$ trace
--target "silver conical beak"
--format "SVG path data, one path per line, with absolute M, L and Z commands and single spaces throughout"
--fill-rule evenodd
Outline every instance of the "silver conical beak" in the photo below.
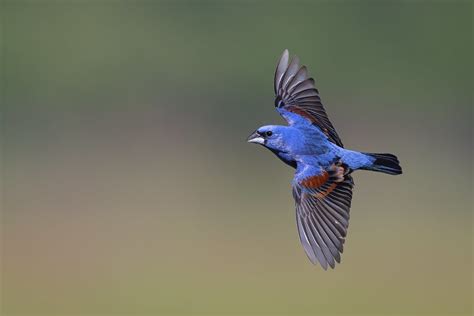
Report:
M 263 137 L 255 131 L 247 138 L 247 142 L 252 143 L 262 144 L 263 145 L 265 141 Z

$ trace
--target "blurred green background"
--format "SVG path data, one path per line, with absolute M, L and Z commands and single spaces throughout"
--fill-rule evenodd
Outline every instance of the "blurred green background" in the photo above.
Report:
M 2 49 L 2 200 L 1 315 L 461 315 L 472 313 L 472 55 L 472 3 L 468 1 L 317 2 L 223 1 L 7 1 L 1 3 Z M 405 172 L 398 177 L 366 172 L 356 172 L 351 223 L 342 263 L 332 272 L 311 265 L 299 243 L 290 186 L 293 171 L 265 149 L 245 143 L 246 136 L 260 125 L 283 122 L 274 110 L 272 82 L 275 63 L 285 47 L 298 56 L 316 79 L 326 108 L 346 147 L 356 150 L 397 153 Z

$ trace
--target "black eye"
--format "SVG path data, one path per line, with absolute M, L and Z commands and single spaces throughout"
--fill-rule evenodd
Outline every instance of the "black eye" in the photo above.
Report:
M 272 134 L 272 131 L 268 131 L 264 134 L 268 137 L 272 136 L 273 132 Z

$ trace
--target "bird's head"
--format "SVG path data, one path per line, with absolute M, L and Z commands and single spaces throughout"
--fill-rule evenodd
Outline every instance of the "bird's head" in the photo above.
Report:
M 247 141 L 250 143 L 254 143 L 262 145 L 272 150 L 287 152 L 288 150 L 287 142 L 286 142 L 288 134 L 287 127 L 283 126 L 271 125 L 267 125 L 259 128 L 248 137 Z

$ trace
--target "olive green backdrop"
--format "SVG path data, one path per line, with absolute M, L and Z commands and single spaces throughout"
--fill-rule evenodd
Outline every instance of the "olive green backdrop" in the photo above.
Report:
M 7 1 L 1 3 L 2 172 L 1 315 L 469 315 L 472 311 L 472 3 L 468 1 L 393 1 L 389 2 L 269 1 Z M 342 262 L 333 272 L 310 265 L 299 242 L 290 187 L 293 171 L 267 151 L 244 140 L 259 125 L 283 122 L 274 110 L 272 82 L 275 63 L 285 47 L 298 56 L 314 76 L 329 115 L 347 148 L 365 151 L 392 152 L 399 156 L 405 174 L 397 177 L 357 171 L 350 227 Z

